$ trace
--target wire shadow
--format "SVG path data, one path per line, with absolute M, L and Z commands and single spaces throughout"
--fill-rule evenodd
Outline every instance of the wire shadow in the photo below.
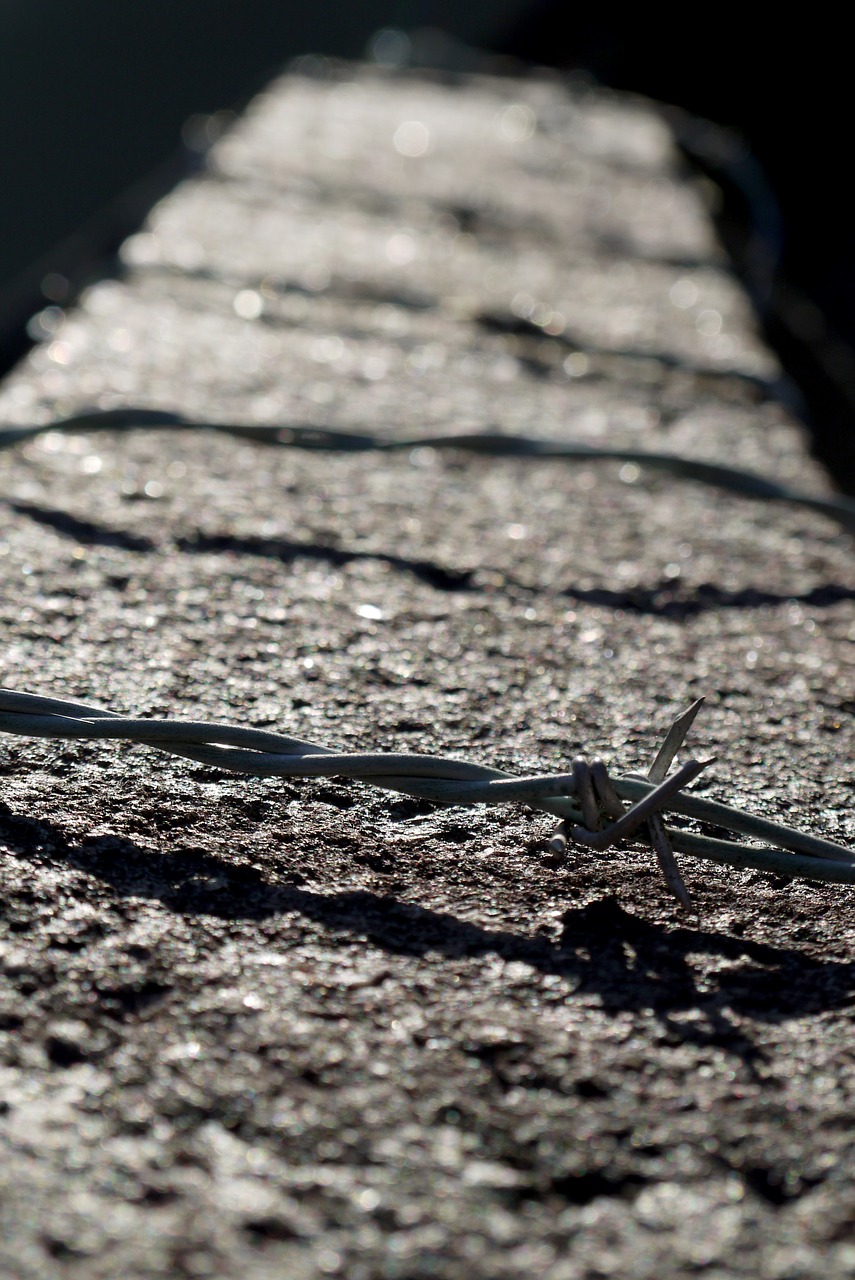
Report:
M 534 364 L 543 364 L 542 356 L 539 360 L 537 348 L 544 343 L 571 353 L 581 353 L 594 358 L 606 360 L 625 360 L 661 368 L 666 371 L 684 373 L 715 386 L 726 382 L 736 383 L 752 389 L 760 401 L 773 395 L 774 385 L 764 378 L 739 369 L 700 365 L 666 350 L 649 350 L 630 348 L 609 348 L 584 342 L 567 332 L 550 333 L 529 318 L 509 313 L 484 312 L 474 316 L 474 323 L 487 333 L 500 335 L 516 340 L 522 353 L 528 352 Z
M 17 514 L 24 516 L 82 545 L 95 546 L 108 546 L 141 553 L 151 552 L 156 549 L 156 544 L 147 537 L 122 530 L 112 529 L 88 520 L 84 520 L 56 508 L 43 507 L 34 503 L 17 500 L 5 499 L 6 505 Z
M 751 587 L 730 591 L 711 583 L 703 583 L 681 594 L 678 584 L 670 580 L 647 587 L 617 591 L 604 587 L 583 589 L 571 586 L 555 588 L 522 581 L 504 571 L 484 566 L 467 570 L 450 569 L 431 561 L 398 556 L 387 552 L 354 550 L 317 543 L 302 543 L 286 539 L 199 533 L 194 536 L 178 538 L 176 545 L 180 551 L 194 553 L 226 552 L 268 557 L 289 564 L 301 558 L 319 561 L 339 567 L 360 561 L 373 561 L 413 576 L 438 590 L 468 592 L 484 590 L 480 575 L 489 575 L 491 594 L 498 589 L 518 596 L 557 595 L 585 604 L 629 612 L 685 619 L 703 613 L 727 608 L 744 609 L 795 603 L 818 607 L 829 607 L 842 601 L 855 599 L 855 588 L 834 583 L 824 584 L 802 593 L 777 593 Z
M 186 553 L 232 552 L 238 554 L 267 557 L 288 564 L 300 559 L 320 561 L 340 568 L 363 560 L 387 565 L 397 571 L 409 574 L 436 589 L 443 591 L 472 591 L 478 589 L 475 579 L 476 571 L 451 569 L 427 560 L 399 556 L 386 552 L 353 550 L 317 543 L 302 543 L 286 539 L 270 539 L 259 537 L 199 533 L 192 537 L 183 537 L 176 540 L 176 548 Z
M 253 867 L 231 865 L 227 859 L 189 846 L 155 854 L 122 837 L 100 837 L 74 842 L 53 822 L 20 817 L 0 802 L 0 833 L 19 857 L 72 866 L 96 878 L 117 896 L 153 899 L 180 916 L 256 921 L 296 912 L 336 934 L 367 937 L 372 946 L 392 956 L 439 956 L 454 959 L 493 955 L 524 962 L 542 974 L 563 976 L 575 983 L 575 994 L 595 994 L 608 1012 L 649 1010 L 681 1042 L 724 1045 L 750 1067 L 763 1057 L 734 1016 L 760 1024 L 842 1008 L 855 1001 L 855 962 L 819 961 L 794 948 L 750 941 L 701 927 L 668 929 L 630 913 L 612 895 L 565 911 L 559 940 L 477 925 L 450 914 L 366 890 L 323 892 L 267 877 Z M 694 958 L 700 955 L 727 962 L 718 966 L 716 989 L 701 988 Z
M 680 618 L 690 618 L 705 612 L 723 609 L 747 609 L 792 603 L 818 607 L 830 607 L 841 602 L 855 599 L 855 588 L 835 583 L 824 584 L 800 593 L 778 593 L 751 587 L 730 591 L 711 583 L 702 583 L 681 593 L 679 584 L 670 581 L 643 588 L 629 588 L 623 591 L 614 591 L 604 587 L 583 589 L 570 586 L 563 588 L 561 594 L 580 603 L 637 613 Z
M 362 561 L 381 563 L 400 573 L 408 574 L 436 590 L 450 592 L 474 592 L 485 589 L 479 580 L 482 574 L 489 574 L 491 594 L 498 588 L 518 596 L 552 595 L 555 589 L 521 581 L 506 572 L 486 566 L 472 569 L 452 569 L 426 559 L 404 557 L 387 552 L 355 550 L 324 544 L 226 534 L 198 534 L 176 538 L 175 549 L 187 554 L 230 552 L 279 560 L 286 565 L 303 558 L 341 567 Z M 712 583 L 703 583 L 685 593 L 671 580 L 649 586 L 616 591 L 606 587 L 578 588 L 571 585 L 558 589 L 558 594 L 579 603 L 653 616 L 687 619 L 706 612 L 727 608 L 746 609 L 792 603 L 824 608 L 855 598 L 855 588 L 829 582 L 802 593 L 776 593 L 749 587 L 730 592 Z M 2 499 L 10 509 L 84 546 L 108 546 L 145 554 L 158 550 L 158 544 L 146 536 L 110 528 L 60 510 L 20 500 Z

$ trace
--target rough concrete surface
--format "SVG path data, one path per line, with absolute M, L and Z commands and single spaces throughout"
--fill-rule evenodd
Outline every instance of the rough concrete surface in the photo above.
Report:
M 5 738 L 0 744 L 0 1272 L 13 1277 L 447 1278 L 853 1277 L 853 892 L 681 860 L 698 916 L 672 902 L 645 843 L 546 866 L 549 820 L 520 808 L 442 810 L 346 782 L 245 780 L 136 747 Z M 580 750 L 599 752 L 625 770 L 648 762 L 664 725 L 696 695 L 707 695 L 693 749 L 719 757 L 699 791 L 850 844 L 855 594 L 852 539 L 824 518 L 613 465 L 494 461 L 419 449 L 401 458 L 279 451 L 194 428 L 127 435 L 52 433 L 0 456 L 1 683 L 136 712 L 277 727 L 333 746 L 456 753 L 517 772 L 565 767 Z M 712 234 L 709 211 L 651 107 L 627 99 L 577 94 L 550 80 L 432 79 L 344 70 L 322 80 L 293 76 L 273 86 L 213 153 L 208 171 L 175 191 L 125 249 L 126 274 L 94 286 L 70 316 L 45 315 L 46 340 L 0 387 L 0 421 L 39 422 L 89 406 L 147 405 L 206 419 L 433 432 L 486 427 L 676 451 L 751 468 L 825 492 L 782 380 Z

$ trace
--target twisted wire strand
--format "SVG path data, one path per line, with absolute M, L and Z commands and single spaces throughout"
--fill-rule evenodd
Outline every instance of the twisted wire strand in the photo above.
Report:
M 151 429 L 210 429 L 269 446 L 340 452 L 399 452 L 421 447 L 461 451 L 496 458 L 521 458 L 562 461 L 585 460 L 630 463 L 679 478 L 699 482 L 733 493 L 766 501 L 783 502 L 820 513 L 834 520 L 850 532 L 855 532 L 855 501 L 841 496 L 813 496 L 751 472 L 671 453 L 595 446 L 579 441 L 550 439 L 491 431 L 458 434 L 406 435 L 387 436 L 369 432 L 349 432 L 314 426 L 252 425 L 196 421 L 176 412 L 130 407 L 107 410 L 91 410 L 42 424 L 0 427 L 0 451 L 50 431 L 81 431 Z
M 594 832 L 598 815 L 591 810 L 587 775 L 576 761 L 570 773 L 515 777 L 500 770 L 449 757 L 395 753 L 341 753 L 301 738 L 215 722 L 129 717 L 85 703 L 0 688 L 0 732 L 25 736 L 66 739 L 120 739 L 226 770 L 261 777 L 344 777 L 444 805 L 519 803 L 559 816 L 574 838 L 593 847 L 604 847 L 609 833 Z M 674 850 L 715 862 L 822 881 L 855 884 L 855 853 L 839 845 L 681 790 L 705 765 L 691 760 L 677 772 L 658 779 L 674 755 L 662 749 L 654 778 L 631 774 L 610 777 L 598 761 L 589 770 L 606 796 L 606 816 L 615 819 L 612 835 L 619 839 L 666 807 L 675 813 L 769 842 L 773 847 L 760 847 L 660 825 Z M 618 818 L 614 797 L 633 802 L 634 808 Z

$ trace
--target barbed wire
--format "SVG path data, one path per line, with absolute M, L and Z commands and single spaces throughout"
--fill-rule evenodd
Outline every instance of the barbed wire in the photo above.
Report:
M 838 845 L 683 791 L 710 762 L 690 761 L 672 775 L 667 772 L 700 707 L 701 699 L 674 722 L 647 776 L 626 774 L 612 778 L 601 760 L 574 759 L 569 773 L 516 778 L 502 771 L 446 757 L 392 753 L 340 753 L 305 740 L 269 732 L 200 721 L 152 720 L 124 716 L 87 704 L 0 689 L 0 732 L 52 738 L 124 739 L 230 771 L 262 777 L 345 777 L 444 805 L 467 805 L 517 802 L 562 818 L 548 845 L 551 863 L 564 860 L 569 840 L 603 851 L 644 825 L 670 889 L 686 907 L 691 902 L 674 858 L 674 851 L 738 867 L 841 883 L 855 883 L 855 854 Z M 814 497 L 749 472 L 672 454 L 595 447 L 579 441 L 558 441 L 498 432 L 408 436 L 348 432 L 319 427 L 261 426 L 193 421 L 175 412 L 128 407 L 114 410 L 92 410 L 47 423 L 0 428 L 0 450 L 52 431 L 206 428 L 269 446 L 347 452 L 400 452 L 422 447 L 464 451 L 488 457 L 546 460 L 608 460 L 634 464 L 766 501 L 781 501 L 818 511 L 855 532 L 855 503 L 843 497 Z M 664 825 L 661 812 L 666 808 L 685 817 L 772 844 L 765 848 Z
M 384 435 L 379 433 L 342 431 L 319 426 L 250 425 L 197 421 L 175 412 L 129 407 L 106 410 L 90 410 L 45 423 L 0 428 L 0 451 L 51 431 L 83 431 L 151 429 L 209 429 L 273 447 L 336 452 L 404 452 L 426 447 L 441 451 L 462 451 L 486 457 L 562 461 L 608 461 L 630 464 L 762 501 L 781 502 L 821 513 L 839 523 L 846 531 L 855 532 L 855 501 L 839 495 L 816 497 L 749 471 L 671 453 L 596 446 L 573 440 L 556 440 L 496 431 L 411 435 Z
M 646 777 L 635 773 L 611 776 L 602 761 L 573 760 L 570 772 L 516 777 L 498 769 L 443 756 L 374 752 L 342 753 L 304 739 L 256 729 L 211 722 L 126 716 L 85 703 L 0 688 L 0 732 L 52 739 L 125 740 L 228 771 L 260 777 L 311 778 L 343 777 L 443 805 L 520 803 L 562 819 L 550 840 L 548 858 L 553 864 L 563 861 L 571 841 L 602 852 L 645 825 L 670 889 L 687 906 L 690 901 L 673 857 L 674 851 L 732 866 L 828 882 L 855 884 L 855 854 L 845 847 L 683 790 L 712 762 L 690 760 L 672 774 L 668 772 L 704 700 L 695 701 L 672 725 Z M 665 825 L 660 816 L 664 810 L 770 844 L 759 846 Z

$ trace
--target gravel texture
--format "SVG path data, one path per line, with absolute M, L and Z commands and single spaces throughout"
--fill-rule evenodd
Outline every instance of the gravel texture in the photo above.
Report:
M 3 738 L 0 748 L 0 1271 L 14 1278 L 174 1277 L 546 1280 L 855 1277 L 852 891 L 681 861 L 698 915 L 680 911 L 643 842 L 547 866 L 549 820 L 520 808 L 442 810 L 346 782 L 245 780 L 135 747 Z M 280 451 L 194 428 L 124 435 L 52 433 L 0 455 L 0 613 L 3 684 L 135 712 L 270 726 L 337 747 L 455 753 L 516 772 L 560 768 L 585 749 L 625 769 L 648 764 L 670 718 L 704 693 L 692 749 L 719 757 L 702 792 L 851 845 L 855 577 L 852 539 L 827 520 L 612 464 L 494 461 L 419 449 L 399 458 Z M 125 247 L 125 275 L 93 286 L 72 315 L 44 314 L 45 342 L 0 386 L 0 421 L 40 422 L 90 406 L 146 405 L 206 419 L 430 432 L 497 428 L 684 453 L 757 470 L 820 494 L 829 488 L 788 405 L 792 398 L 715 241 L 706 204 L 650 105 L 542 80 L 433 79 L 342 69 L 321 80 L 293 75 L 272 86 L 214 151 L 207 172 L 179 188 Z

